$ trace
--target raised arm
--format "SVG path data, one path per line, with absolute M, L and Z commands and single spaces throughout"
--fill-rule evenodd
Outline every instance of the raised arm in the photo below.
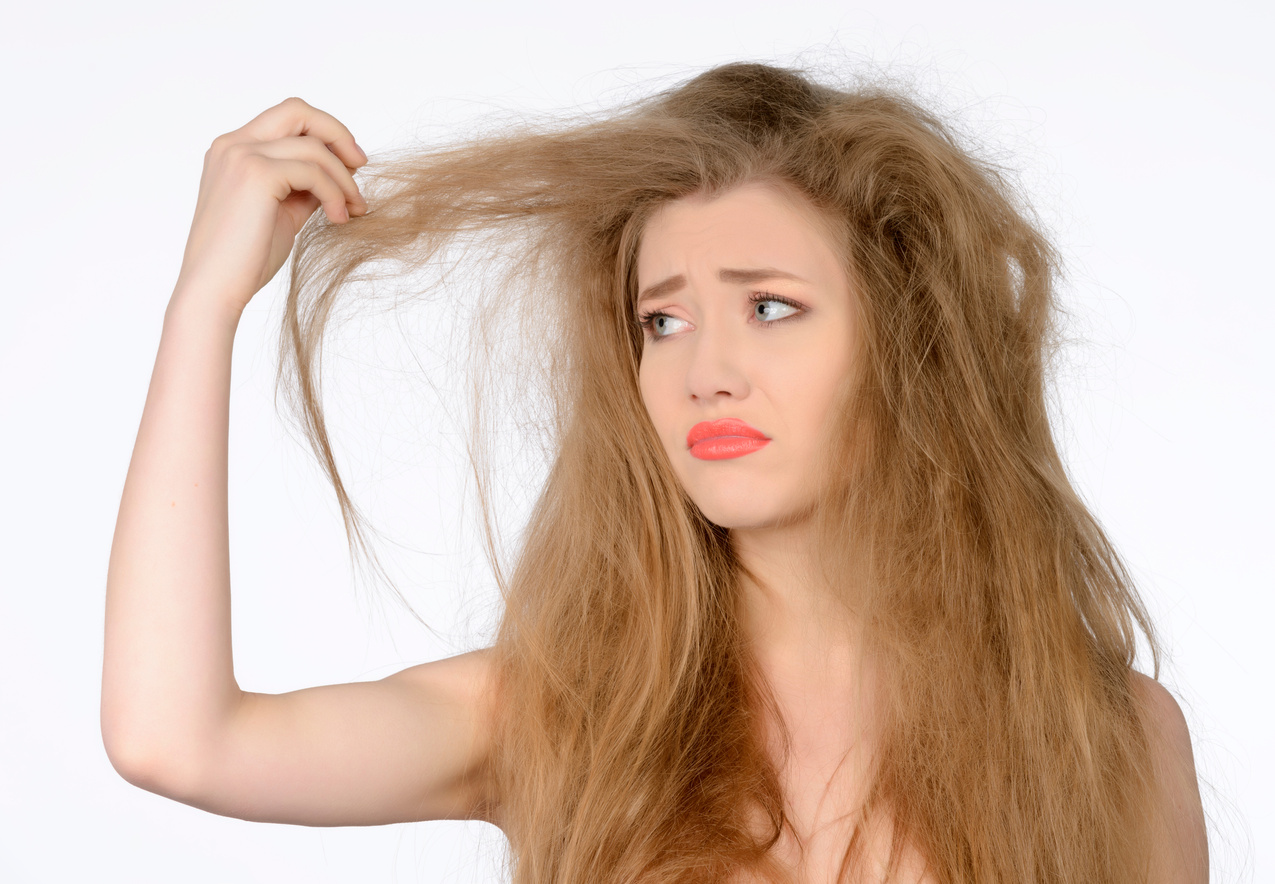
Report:
M 250 819 L 317 825 L 352 825 L 435 818 L 486 817 L 490 807 L 483 774 L 491 693 L 486 655 L 480 652 L 413 667 L 381 681 L 319 687 L 275 696 L 243 692 L 234 677 L 231 646 L 227 489 L 227 452 L 232 344 L 242 309 L 284 262 L 299 228 L 318 206 L 337 224 L 367 210 L 351 173 L 367 159 L 343 124 L 297 99 L 289 99 L 215 142 L 208 152 L 182 269 L 167 309 L 154 369 L 124 489 L 108 568 L 101 718 L 104 743 L 111 762 L 126 779 L 144 788 L 220 814 Z

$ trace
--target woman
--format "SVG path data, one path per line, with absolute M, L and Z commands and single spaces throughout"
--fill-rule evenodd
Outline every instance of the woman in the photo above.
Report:
M 1053 329 L 1055 255 L 995 171 L 966 155 L 937 119 L 888 90 L 832 90 L 784 68 L 728 64 L 601 120 L 516 131 L 411 158 L 378 170 L 366 202 L 351 174 L 367 160 L 340 122 L 293 98 L 213 143 L 126 485 L 109 572 L 102 731 L 112 763 L 132 783 L 219 814 L 315 826 L 451 818 L 489 820 L 510 837 L 512 879 L 521 882 L 684 881 L 1206 881 L 1204 829 L 1186 724 L 1168 692 L 1131 668 L 1139 629 L 1157 652 L 1150 623 L 1115 551 L 1071 487 L 1052 441 L 1043 388 Z M 508 580 L 502 624 L 493 648 L 407 669 L 380 681 L 265 695 L 239 690 L 231 665 L 225 470 L 231 341 L 243 307 L 282 264 L 307 218 L 321 205 L 329 223 L 306 226 L 294 258 L 283 358 L 296 361 L 300 407 L 356 539 L 360 523 L 335 470 L 312 380 L 325 318 L 343 287 L 391 261 L 420 267 L 457 242 L 517 256 L 483 310 L 510 309 L 543 355 L 556 454 Z

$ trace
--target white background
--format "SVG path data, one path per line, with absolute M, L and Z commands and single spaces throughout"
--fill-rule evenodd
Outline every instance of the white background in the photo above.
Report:
M 1272 496 L 1271 244 L 1272 22 L 1268 4 L 1226 2 L 1193 8 L 1156 3 L 813 2 L 484 3 L 283 3 L 153 4 L 125 2 L 27 5 L 6 14 L 0 56 L 3 85 L 0 392 L 0 880 L 16 882 L 426 882 L 492 880 L 500 843 L 492 828 L 451 823 L 327 830 L 226 820 L 133 788 L 112 771 L 99 741 L 98 710 L 104 586 L 113 526 L 168 298 L 179 264 L 204 152 L 212 138 L 293 93 L 339 116 L 371 153 L 439 137 L 494 109 L 545 110 L 605 106 L 728 60 L 749 59 L 880 68 L 914 81 L 1020 173 L 1072 269 L 1065 296 L 1078 321 L 1061 381 L 1059 434 L 1077 485 L 1130 563 L 1171 652 L 1162 677 L 1180 698 L 1192 730 L 1210 823 L 1214 881 L 1266 881 L 1275 877 L 1275 764 L 1271 757 Z M 491 588 L 469 531 L 458 430 L 429 396 L 391 318 L 361 317 L 324 370 L 339 464 L 357 500 L 401 548 L 385 543 L 403 588 L 441 636 L 430 636 L 351 573 L 332 491 L 271 403 L 280 291 L 272 285 L 247 310 L 236 340 L 230 457 L 230 503 L 236 671 L 245 689 L 269 692 L 373 677 L 476 645 L 493 614 Z M 442 309 L 413 315 L 408 340 L 447 320 Z M 445 394 L 456 374 L 424 356 L 424 364 Z

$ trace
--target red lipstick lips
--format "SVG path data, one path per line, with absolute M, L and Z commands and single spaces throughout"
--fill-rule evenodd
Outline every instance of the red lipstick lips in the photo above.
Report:
M 691 454 L 698 459 L 717 460 L 740 457 L 758 450 L 768 444 L 770 438 L 741 420 L 730 418 L 698 423 L 688 433 L 687 444 Z

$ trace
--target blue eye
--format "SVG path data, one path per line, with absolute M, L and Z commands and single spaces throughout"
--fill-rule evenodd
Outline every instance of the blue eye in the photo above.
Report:
M 678 323 L 685 325 L 687 321 L 659 312 L 652 312 L 639 316 L 639 325 L 657 339 L 667 337 L 679 328 Z
M 761 324 L 771 324 L 797 315 L 805 311 L 800 305 L 786 298 L 765 293 L 757 293 L 749 299 L 754 304 L 753 315 Z

